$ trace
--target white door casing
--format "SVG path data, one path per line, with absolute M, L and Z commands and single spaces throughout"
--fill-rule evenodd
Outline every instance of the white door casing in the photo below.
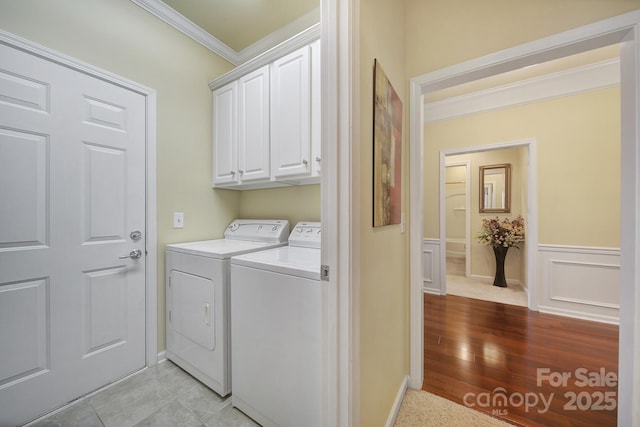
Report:
M 0 347 L 0 420 L 2 424 L 19 424 L 144 367 L 147 361 L 145 326 L 146 223 L 146 98 L 141 94 L 5 45 L 0 43 L 0 225 Z M 118 259 L 136 249 L 142 251 L 139 259 Z M 134 240 L 129 235 L 134 230 L 140 231 L 142 237 Z

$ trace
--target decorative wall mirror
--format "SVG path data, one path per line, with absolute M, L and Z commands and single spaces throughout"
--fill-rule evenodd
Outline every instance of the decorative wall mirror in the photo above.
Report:
M 479 189 L 479 213 L 510 213 L 511 164 L 498 164 L 490 165 L 480 166 L 479 171 L 480 184 Z

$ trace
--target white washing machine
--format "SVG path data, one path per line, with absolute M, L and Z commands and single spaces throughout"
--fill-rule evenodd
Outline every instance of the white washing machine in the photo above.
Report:
M 166 337 L 167 357 L 220 395 L 225 396 L 231 392 L 229 324 L 230 318 L 229 312 L 230 258 L 235 255 L 286 245 L 289 232 L 289 225 L 287 220 L 235 220 L 227 228 L 222 239 L 166 245 Z
M 298 427 L 322 426 L 323 388 L 323 354 L 322 301 L 325 291 L 320 280 L 321 257 L 320 252 L 320 223 L 297 223 L 289 238 L 289 246 L 237 256 L 231 258 L 231 326 L 233 390 L 232 404 L 263 426 Z

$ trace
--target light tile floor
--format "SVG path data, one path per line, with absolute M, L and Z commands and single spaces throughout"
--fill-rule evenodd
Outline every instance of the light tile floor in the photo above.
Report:
M 253 427 L 258 425 L 241 412 L 231 406 L 231 397 L 222 398 L 171 362 L 164 361 L 92 395 L 81 399 L 70 406 L 30 425 L 34 427 L 51 427 L 55 426 L 76 427 L 141 427 L 145 426 L 162 427 L 223 427 Z
M 528 305 L 527 295 L 521 285 L 509 285 L 505 288 L 494 286 L 489 282 L 484 282 L 469 278 L 447 274 L 446 279 L 446 290 L 447 294 L 507 304 L 516 305 L 527 307 Z

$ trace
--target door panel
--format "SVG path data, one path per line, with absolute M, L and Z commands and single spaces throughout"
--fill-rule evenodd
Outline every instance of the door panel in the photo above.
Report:
M 126 337 L 125 310 L 124 299 L 126 295 L 126 274 L 123 267 L 85 272 L 83 290 L 84 298 L 83 322 L 84 328 L 83 341 L 84 357 L 89 357 L 95 353 L 111 347 L 124 344 Z
M 47 155 L 48 147 L 48 142 L 45 136 L 26 133 L 13 130 L 0 128 L 0 199 L 4 205 L 13 209 L 0 209 L 0 248 L 16 248 L 24 246 L 39 246 L 48 244 L 48 211 L 47 207 L 48 187 Z M 16 184 L 20 186 L 20 191 L 15 191 Z
M 310 47 L 306 46 L 274 62 L 271 77 L 271 133 L 272 175 L 277 178 L 300 175 L 306 175 L 310 174 L 311 134 L 311 88 Z
M 145 152 L 146 100 L 143 95 L 0 44 L 0 226 L 0 395 L 0 425 L 15 425 L 28 421 L 145 366 Z M 134 249 L 141 249 L 143 256 L 138 259 L 124 258 Z M 143 231 L 142 239 L 134 241 L 128 235 L 133 230 Z
M 122 150 L 109 148 L 84 142 L 84 175 L 83 196 L 85 204 L 83 213 L 84 231 L 85 236 L 84 243 L 113 240 L 124 240 L 126 235 L 125 210 L 126 174 L 126 152 Z
M 255 180 L 266 179 L 270 178 L 270 143 L 269 124 L 270 120 L 269 105 L 269 66 L 267 65 L 240 78 L 238 82 L 238 154 L 240 181 L 245 182 Z
M 237 168 L 237 82 L 235 81 L 212 92 L 213 93 L 213 185 L 233 183 L 239 179 Z
M 46 279 L 34 279 L 11 284 L 6 284 L 0 288 L 0 333 L 3 343 L 12 343 L 13 346 L 4 345 L 0 347 L 0 388 L 11 382 L 20 381 L 26 377 L 36 375 L 46 370 L 49 366 L 48 349 L 50 340 L 47 329 L 48 319 L 46 302 L 48 295 L 48 284 Z M 19 329 L 15 325 L 20 325 Z

